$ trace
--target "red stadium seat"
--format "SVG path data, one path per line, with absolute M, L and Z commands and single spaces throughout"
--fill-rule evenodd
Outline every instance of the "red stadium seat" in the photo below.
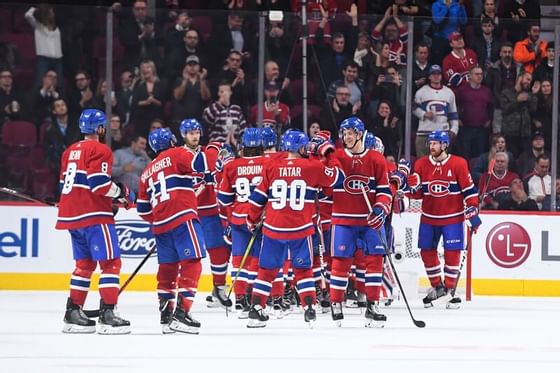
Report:
M 296 105 L 300 105 L 302 101 L 303 93 L 303 80 L 299 79 L 291 82 L 288 89 L 293 101 Z M 312 81 L 308 80 L 307 83 L 308 84 L 307 89 L 307 96 L 309 101 L 315 104 L 316 98 L 316 92 L 315 85 Z
M 9 121 L 3 124 L 2 131 L 2 144 L 9 147 L 33 147 L 37 141 L 36 136 L 37 138 L 36 128 L 34 124 L 30 122 L 22 121 Z
M 202 41 L 206 42 L 210 38 L 213 29 L 212 24 L 213 21 L 211 16 L 195 16 L 192 20 L 191 27 L 199 32 Z

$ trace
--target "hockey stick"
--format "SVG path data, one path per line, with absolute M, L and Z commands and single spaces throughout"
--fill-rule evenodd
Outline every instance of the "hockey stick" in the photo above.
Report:
M 0 192 L 19 198 L 29 201 L 47 205 L 52 206 L 58 206 L 54 203 L 37 199 L 32 197 L 28 195 L 6 187 L 0 187 Z
M 462 256 L 458 272 L 456 281 L 454 287 L 452 288 L 450 293 L 452 297 L 455 297 L 455 295 L 464 266 L 466 261 L 468 251 L 471 249 L 472 241 L 473 231 L 471 228 L 467 228 L 467 240 L 466 247 Z
M 396 280 L 410 316 L 413 322 L 416 327 L 423 328 L 426 326 L 425 322 L 420 320 L 416 320 L 413 315 L 408 301 L 399 277 L 396 270 L 389 250 L 386 242 L 382 235 L 379 231 L 375 229 L 375 231 L 383 246 L 388 260 Z M 369 200 L 364 186 L 362 186 L 361 189 L 369 212 L 373 211 L 371 204 Z
M 118 294 L 120 295 L 126 288 L 137 274 L 139 271 L 147 261 L 151 255 L 155 252 L 156 248 L 155 245 L 145 256 L 125 282 L 122 287 L 120 287 Z M 85 315 L 90 318 L 93 317 L 98 317 L 99 315 L 99 309 L 95 310 L 84 310 Z
M 320 210 L 319 201 L 316 197 L 316 207 L 317 221 L 316 226 L 317 234 L 319 238 L 319 256 L 321 276 L 321 285 L 322 289 L 326 289 L 326 281 L 327 277 L 325 271 L 326 273 L 326 268 L 323 254 L 325 250 L 325 245 L 320 214 Z

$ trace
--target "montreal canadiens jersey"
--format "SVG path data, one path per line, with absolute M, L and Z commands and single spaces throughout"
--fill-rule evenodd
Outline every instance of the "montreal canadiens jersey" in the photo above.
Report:
M 448 83 L 449 86 L 453 87 L 457 87 L 468 82 L 468 75 L 471 68 L 478 65 L 477 56 L 473 50 L 465 48 L 465 56 L 463 57 L 459 56 L 453 51 L 446 56 L 443 61 L 443 73 L 444 81 Z
M 506 193 L 510 192 L 510 185 L 513 180 L 520 177 L 514 172 L 508 171 L 503 175 L 501 176 L 496 175 L 493 171 L 490 174 L 486 173 L 481 176 L 479 182 L 479 190 L 485 193 L 484 203 L 488 204 L 491 203 L 491 198 L 496 198 L 499 194 Z
M 152 230 L 154 234 L 164 233 L 189 220 L 198 219 L 197 208 L 197 199 L 193 190 L 194 179 L 193 172 L 203 173 L 208 171 L 208 164 L 204 153 L 200 152 L 194 153 L 182 147 L 174 147 L 161 152 L 146 168 L 141 175 L 137 203 L 137 212 L 143 219 L 152 223 Z
M 218 215 L 218 206 L 216 192 L 217 183 L 216 180 L 217 174 L 215 165 L 218 157 L 219 149 L 215 146 L 208 146 L 202 150 L 205 154 L 209 169 L 203 173 L 195 173 L 194 188 L 195 192 L 200 188 L 201 191 L 197 198 L 198 208 L 198 215 L 202 217 L 205 216 L 209 216 Z
M 435 130 L 451 131 L 458 133 L 459 128 L 458 123 L 459 116 L 458 115 L 455 95 L 449 87 L 443 86 L 437 90 L 430 85 L 426 84 L 417 91 L 414 98 L 414 104 L 415 108 L 414 113 L 419 119 L 419 124 L 417 134 L 428 134 Z M 435 116 L 432 120 L 424 117 L 426 112 L 432 112 Z
M 339 169 L 337 160 L 331 157 L 328 166 L 317 160 L 301 158 L 288 158 L 278 159 L 274 162 L 270 162 L 265 165 L 262 182 L 256 187 L 249 200 L 251 205 L 249 219 L 254 222 L 259 221 L 263 208 L 264 212 L 263 234 L 274 239 L 287 240 L 300 239 L 312 235 L 315 229 L 314 222 L 316 215 L 316 200 L 321 187 L 333 187 L 341 185 L 344 179 L 344 175 Z
M 249 201 L 249 197 L 256 187 L 261 182 L 264 165 L 269 160 L 263 156 L 255 156 L 253 157 L 244 157 L 238 158 L 226 164 L 219 187 L 218 198 L 220 205 L 221 215 L 227 215 L 227 219 L 231 224 L 240 225 L 245 225 L 247 216 L 250 210 Z M 226 212 L 222 211 L 226 208 Z
M 468 169 L 468 165 L 465 159 L 455 155 L 449 155 L 444 161 L 440 162 L 435 161 L 431 156 L 425 156 L 416 161 L 414 166 L 415 172 L 419 174 L 422 182 L 422 189 L 412 195 L 412 198 L 422 198 L 422 211 L 421 222 L 438 226 L 453 224 L 464 220 L 464 215 L 465 205 L 468 207 L 473 206 L 478 208 L 478 192 L 473 182 Z
M 61 158 L 61 165 L 60 182 L 61 194 L 56 229 L 77 229 L 97 224 L 114 224 L 112 209 L 112 198 L 105 196 L 109 191 L 112 185 L 111 176 L 113 157 L 111 149 L 106 145 L 94 140 L 84 140 L 75 143 L 65 150 Z
M 366 150 L 359 154 L 354 154 L 346 149 L 337 149 L 335 155 L 341 165 L 341 168 L 346 177 L 343 183 L 333 189 L 332 224 L 356 226 L 367 226 L 368 207 L 364 199 L 362 188 L 365 188 L 370 202 L 372 206 L 377 203 L 382 204 L 389 209 L 391 201 L 391 193 L 389 185 L 385 158 L 378 152 L 371 150 Z

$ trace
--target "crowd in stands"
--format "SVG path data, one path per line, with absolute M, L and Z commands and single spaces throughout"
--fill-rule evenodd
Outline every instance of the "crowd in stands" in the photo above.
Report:
M 66 7 L 41 4 L 31 8 L 5 7 L 0 11 L 0 121 L 3 135 L 32 122 L 35 131 L 33 149 L 40 147 L 43 156 L 20 163 L 15 171 L 9 159 L 41 154 L 3 141 L 0 183 L 55 198 L 60 156 L 66 147 L 80 138 L 76 117 L 84 108 L 113 109 L 107 134 L 115 154 L 114 176 L 132 186 L 150 155 L 145 142 L 151 129 L 164 126 L 177 132 L 180 120 L 193 117 L 204 123 L 204 141 L 224 141 L 236 146 L 243 130 L 250 126 L 272 126 L 279 135 L 288 128 L 302 128 L 304 115 L 308 118 L 309 130 L 327 129 L 337 140 L 339 122 L 353 114 L 364 120 L 368 129 L 384 141 L 386 155 L 396 159 L 404 154 L 404 122 L 407 109 L 413 112 L 412 154 L 418 157 L 426 154 L 426 134 L 435 129 L 450 131 L 452 152 L 468 159 L 474 179 L 484 193 L 483 209 L 538 210 L 550 205 L 550 154 L 552 139 L 552 81 L 555 45 L 541 34 L 539 0 L 382 0 L 378 1 L 308 0 L 307 13 L 309 24 L 307 85 L 308 113 L 303 112 L 300 0 L 155 1 L 157 8 L 152 13 L 147 0 L 113 2 L 114 21 L 112 90 L 109 95 L 105 71 L 105 8 Z M 266 7 L 284 11 L 283 18 L 266 18 L 264 81 L 264 102 L 258 102 L 258 10 Z M 32 175 L 20 170 L 28 166 L 51 176 L 38 187 Z M 413 108 L 405 107 L 407 78 L 412 80 Z M 412 33 L 414 55 L 407 56 L 407 44 Z M 413 76 L 406 77 L 406 64 L 413 64 Z M 260 106 L 265 116 L 261 124 L 256 120 Z M 407 21 L 414 20 L 414 30 L 409 30 Z

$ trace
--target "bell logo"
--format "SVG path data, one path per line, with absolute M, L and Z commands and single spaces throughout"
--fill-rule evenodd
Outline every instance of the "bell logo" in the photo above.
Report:
M 531 243 L 529 234 L 525 229 L 516 223 L 508 222 L 497 224 L 489 233 L 486 240 L 486 250 L 489 257 L 495 264 L 503 268 L 514 268 L 519 266 L 527 260 L 531 250 Z

